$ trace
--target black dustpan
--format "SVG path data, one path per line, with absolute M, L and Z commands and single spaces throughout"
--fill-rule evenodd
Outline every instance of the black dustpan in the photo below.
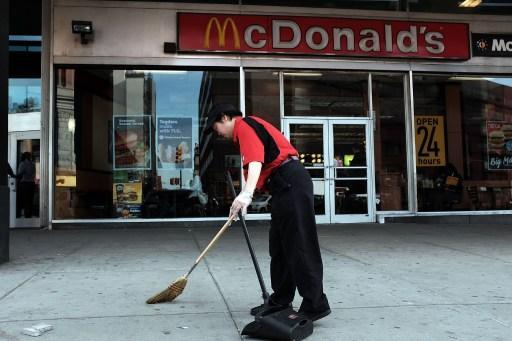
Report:
M 255 338 L 259 338 L 272 340 L 295 341 L 303 340 L 313 333 L 313 322 L 301 313 L 298 313 L 291 308 L 286 308 L 286 309 L 266 314 L 264 313 L 255 316 L 255 320 L 244 327 L 241 334 L 250 336 Z
M 255 316 L 255 320 L 244 327 L 242 331 L 242 335 L 246 335 L 257 338 L 261 338 L 271 340 L 277 340 L 296 341 L 304 339 L 313 333 L 313 325 L 312 321 L 302 314 L 295 311 L 291 308 L 287 308 L 276 312 L 273 308 L 265 309 L 259 314 Z M 242 224 L 244 234 L 251 256 L 260 285 L 265 306 L 268 306 L 269 296 L 264 283 L 259 266 L 248 232 L 244 217 L 239 211 L 239 218 Z M 233 197 L 236 197 L 236 194 L 230 173 L 226 171 L 226 175 Z

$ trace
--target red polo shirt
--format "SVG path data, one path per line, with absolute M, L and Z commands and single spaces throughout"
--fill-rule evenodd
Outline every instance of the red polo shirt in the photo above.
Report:
M 234 143 L 238 143 L 242 160 L 242 164 L 244 168 L 244 176 L 247 180 L 247 170 L 249 162 L 261 162 L 263 165 L 256 187 L 260 189 L 264 188 L 267 179 L 280 164 L 290 156 L 298 156 L 298 152 L 290 143 L 279 130 L 269 123 L 259 117 L 251 116 L 254 120 L 263 125 L 263 126 L 274 140 L 279 150 L 279 154 L 275 160 L 268 164 L 264 164 L 264 148 L 263 144 L 252 127 L 247 124 L 241 117 L 235 117 L 235 122 L 233 134 Z

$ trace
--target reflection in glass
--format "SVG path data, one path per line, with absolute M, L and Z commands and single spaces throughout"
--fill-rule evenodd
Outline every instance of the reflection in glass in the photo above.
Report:
M 245 75 L 245 107 L 246 115 L 256 115 L 270 123 L 278 129 L 281 127 L 280 110 L 279 77 L 277 72 L 263 71 L 258 71 L 248 70 Z
M 407 163 L 404 92 L 404 76 L 399 74 L 395 75 L 389 74 L 384 75 L 372 74 L 373 107 L 375 112 L 375 130 L 374 137 L 376 180 L 377 210 L 383 211 L 408 210 Z
M 39 112 L 41 111 L 41 79 L 37 78 L 9 78 L 8 101 L 8 114 L 20 113 Z
M 315 208 L 315 214 L 320 215 L 325 214 L 325 176 L 324 159 L 323 124 L 290 124 L 290 142 L 298 151 L 300 161 L 308 171 L 313 181 L 314 204 Z
M 232 142 L 203 132 L 203 126 L 207 112 L 215 102 L 228 102 L 238 105 L 239 73 L 222 71 L 154 70 L 113 70 L 78 68 L 74 69 L 59 69 L 57 73 L 57 107 L 56 154 L 55 215 L 57 219 L 76 218 L 160 218 L 226 216 L 232 199 L 226 187 L 225 171 L 230 170 L 238 186 L 240 182 L 239 166 L 240 157 Z
M 512 174 L 512 143 L 508 129 L 512 124 L 512 79 L 504 77 L 500 78 L 480 76 L 465 77 L 445 75 L 416 75 L 414 78 L 415 116 L 437 116 L 444 121 L 445 128 L 443 132 L 444 144 L 434 141 L 424 146 L 431 146 L 431 152 L 444 151 L 445 158 L 439 165 L 417 164 L 418 207 L 420 211 L 487 210 L 503 210 L 512 208 L 511 186 Z M 417 127 L 416 133 L 425 132 Z
M 334 148 L 334 157 L 333 164 L 335 172 L 335 214 L 364 214 L 368 213 L 367 175 L 366 138 L 365 125 L 333 124 Z
M 17 177 L 16 182 L 16 218 L 30 218 L 39 217 L 39 195 L 40 173 L 40 140 L 38 139 L 17 140 L 17 166 L 16 173 Z M 35 173 L 33 173 L 34 167 L 35 169 Z
M 324 71 L 320 72 L 316 71 L 312 72 L 300 71 L 302 72 L 284 72 L 284 94 L 285 116 L 317 116 L 340 117 L 363 117 L 367 116 L 367 111 L 368 75 L 365 73 L 348 73 Z

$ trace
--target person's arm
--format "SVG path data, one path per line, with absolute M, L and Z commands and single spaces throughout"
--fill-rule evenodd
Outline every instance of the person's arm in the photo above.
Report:
M 232 204 L 230 211 L 230 217 L 234 217 L 236 219 L 239 211 L 242 210 L 242 214 L 245 215 L 247 210 L 247 207 L 251 204 L 254 191 L 260 175 L 262 166 L 261 162 L 254 161 L 249 163 L 248 168 L 248 172 L 246 184 L 244 188 L 240 193 L 235 199 Z
M 246 184 L 243 190 L 248 192 L 252 195 L 253 194 L 261 172 L 262 167 L 262 163 L 260 162 L 250 162 L 248 166 L 248 171 L 246 183 Z

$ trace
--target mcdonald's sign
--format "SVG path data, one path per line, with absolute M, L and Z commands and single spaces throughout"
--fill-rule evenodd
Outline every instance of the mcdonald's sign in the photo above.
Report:
M 420 22 L 388 20 L 332 18 L 284 16 L 178 13 L 178 50 L 182 52 L 219 52 L 242 53 L 281 53 L 312 55 L 357 56 L 376 57 L 457 59 L 465 60 L 470 58 L 469 29 L 468 24 L 460 23 Z
M 224 49 L 225 45 L 226 31 L 229 24 L 233 35 L 234 43 L 234 49 L 240 49 L 240 40 L 238 30 L 232 18 L 228 17 L 224 19 L 222 26 L 219 20 L 217 17 L 212 17 L 208 22 L 205 32 L 204 37 L 204 48 L 208 49 L 210 46 L 210 40 L 212 27 L 215 27 L 218 35 L 218 46 Z

